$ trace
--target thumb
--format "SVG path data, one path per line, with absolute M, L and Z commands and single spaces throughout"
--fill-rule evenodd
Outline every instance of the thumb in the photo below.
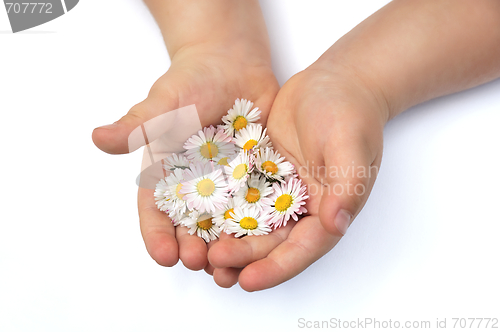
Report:
M 354 219 L 366 202 L 375 181 L 378 170 L 379 158 L 374 161 L 368 159 L 361 153 L 356 154 L 351 152 L 348 156 L 341 153 L 334 154 L 341 157 L 330 158 L 330 160 L 325 159 L 327 167 L 326 184 L 323 188 L 322 196 L 319 208 L 319 218 L 325 230 L 331 234 L 339 236 L 343 236 Z M 353 149 L 352 146 L 348 149 Z
M 147 140 L 133 146 L 129 145 L 129 138 L 132 132 L 139 129 L 146 122 L 160 115 L 170 111 L 176 108 L 178 104 L 178 98 L 176 93 L 155 93 L 155 95 L 151 94 L 142 102 L 131 108 L 129 112 L 115 123 L 95 128 L 92 134 L 92 139 L 95 145 L 104 152 L 112 154 L 122 154 L 131 152 L 148 143 Z

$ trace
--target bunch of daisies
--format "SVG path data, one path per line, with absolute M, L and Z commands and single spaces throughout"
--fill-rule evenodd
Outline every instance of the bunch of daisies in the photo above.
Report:
M 185 153 L 174 154 L 163 160 L 163 166 L 169 175 L 159 181 L 154 194 L 157 207 L 168 215 L 175 226 L 181 225 L 189 228 L 189 234 L 196 234 L 207 242 L 217 239 L 221 231 L 240 237 L 244 235 L 264 235 L 281 226 L 285 226 L 290 217 L 298 221 L 298 215 L 305 213 L 306 188 L 298 178 L 293 165 L 273 149 L 265 128 L 255 122 L 260 119 L 260 109 L 253 108 L 253 103 L 244 99 L 237 99 L 234 105 L 222 119 L 224 125 L 206 127 L 191 137 L 184 144 Z

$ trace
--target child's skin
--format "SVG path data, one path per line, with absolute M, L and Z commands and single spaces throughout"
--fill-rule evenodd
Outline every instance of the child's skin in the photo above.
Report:
M 298 167 L 307 163 L 347 169 L 351 165 L 368 168 L 372 165 L 379 166 L 381 161 L 383 129 L 388 120 L 411 106 L 436 97 L 469 88 L 496 78 L 500 76 L 500 0 L 475 1 L 467 0 L 399 0 L 389 4 L 371 16 L 338 41 L 307 69 L 291 78 L 281 89 L 273 105 L 268 121 L 269 134 L 275 147 Z M 225 237 L 209 250 L 209 260 L 215 268 L 214 279 L 220 286 L 229 287 L 238 281 L 243 289 L 251 291 L 273 287 L 295 276 L 335 246 L 351 221 L 358 214 L 365 203 L 375 180 L 374 176 L 370 178 L 343 177 L 341 173 L 338 177 L 302 177 L 313 189 L 320 187 L 320 180 L 332 186 L 362 183 L 367 189 L 364 195 L 312 194 L 308 205 L 309 215 L 296 224 L 277 231 L 268 236 L 250 237 L 238 240 Z
M 102 150 L 109 153 L 128 153 L 128 137 L 131 131 L 146 121 L 168 111 L 189 105 L 196 104 L 202 126 L 220 123 L 222 117 L 233 104 L 236 98 L 247 98 L 263 111 L 261 115 L 265 121 L 279 88 L 277 81 L 272 71 L 270 49 L 267 31 L 258 1 L 254 0 L 237 1 L 231 0 L 145 0 L 158 23 L 165 41 L 171 60 L 171 67 L 153 86 L 147 98 L 133 108 L 115 124 L 95 129 L 92 136 L 95 144 Z M 213 273 L 207 258 L 207 246 L 203 239 L 188 234 L 185 227 L 174 227 L 167 215 L 156 208 L 152 190 L 139 188 L 138 195 L 138 206 L 141 230 L 148 252 L 155 261 L 164 266 L 174 266 L 180 258 L 184 265 L 190 269 L 197 270 L 205 268 L 208 273 Z
M 338 41 L 313 64 L 293 77 L 281 88 L 272 107 L 267 126 L 273 144 L 279 152 L 301 169 L 301 178 L 310 186 L 309 215 L 296 223 L 291 220 L 287 226 L 265 236 L 234 239 L 225 234 L 211 247 L 208 253 L 215 282 L 222 287 L 229 287 L 238 282 L 243 289 L 251 291 L 273 287 L 295 276 L 335 246 L 366 202 L 376 176 L 352 176 L 351 172 L 344 177 L 341 171 L 334 176 L 312 174 L 312 166 L 326 166 L 326 170 L 379 166 L 381 161 L 383 128 L 387 121 L 411 106 L 436 97 L 466 89 L 500 77 L 500 0 L 396 0 L 375 13 Z M 148 202 L 148 208 L 142 213 L 141 223 L 146 244 L 151 255 L 161 264 L 169 266 L 176 262 L 173 236 L 164 236 L 173 232 L 165 223 L 146 221 L 145 213 L 159 220 L 153 204 Z M 113 141 L 117 128 L 94 133 L 94 142 L 105 151 L 121 152 Z M 360 195 L 347 192 L 347 188 L 358 185 L 366 191 Z M 344 194 L 333 194 L 329 188 L 344 188 Z M 149 230 L 153 236 L 149 237 L 144 229 Z M 180 252 L 183 241 L 179 238 Z M 309 174 L 303 170 L 308 166 Z M 253 13 L 261 18 L 260 12 Z M 200 255 L 207 252 L 200 249 Z M 223 62 L 231 61 L 230 56 Z M 207 271 L 212 271 L 209 263 Z

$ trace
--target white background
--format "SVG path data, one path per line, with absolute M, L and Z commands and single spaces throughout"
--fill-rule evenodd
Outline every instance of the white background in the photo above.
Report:
M 381 320 L 429 320 L 434 326 L 437 319 L 446 319 L 449 328 L 453 317 L 500 317 L 499 233 L 500 81 L 419 105 L 397 117 L 386 127 L 384 157 L 379 177 L 367 205 L 337 247 L 296 278 L 270 290 L 247 294 L 237 285 L 228 290 L 217 287 L 211 277 L 202 272 L 190 272 L 180 263 L 173 268 L 162 268 L 149 258 L 141 239 L 137 214 L 135 181 L 142 153 L 112 157 L 99 151 L 90 140 L 93 127 L 113 122 L 146 96 L 153 82 L 167 70 L 170 63 L 159 32 L 146 7 L 138 0 L 84 0 L 63 17 L 23 33 L 11 34 L 5 11 L 0 8 L 0 109 L 1 113 L 0 286 L 0 331 L 181 331 L 190 328 L 224 331 L 298 331 L 298 319 L 315 320 L 374 318 Z M 272 43 L 273 66 L 281 84 L 314 61 L 336 40 L 388 1 L 312 1 L 264 0 L 262 4 Z

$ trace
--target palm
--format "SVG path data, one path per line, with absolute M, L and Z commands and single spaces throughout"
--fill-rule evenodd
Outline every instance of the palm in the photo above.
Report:
M 266 119 L 279 87 L 270 67 L 262 65 L 254 66 L 249 66 L 237 59 L 233 60 L 217 55 L 196 54 L 182 57 L 178 62 L 175 57 L 168 72 L 157 81 L 151 90 L 150 97 L 162 99 L 165 104 L 164 111 L 195 104 L 199 114 L 202 126 L 215 125 L 221 123 L 221 118 L 233 104 L 236 98 L 244 98 L 252 101 L 262 110 L 262 119 Z

